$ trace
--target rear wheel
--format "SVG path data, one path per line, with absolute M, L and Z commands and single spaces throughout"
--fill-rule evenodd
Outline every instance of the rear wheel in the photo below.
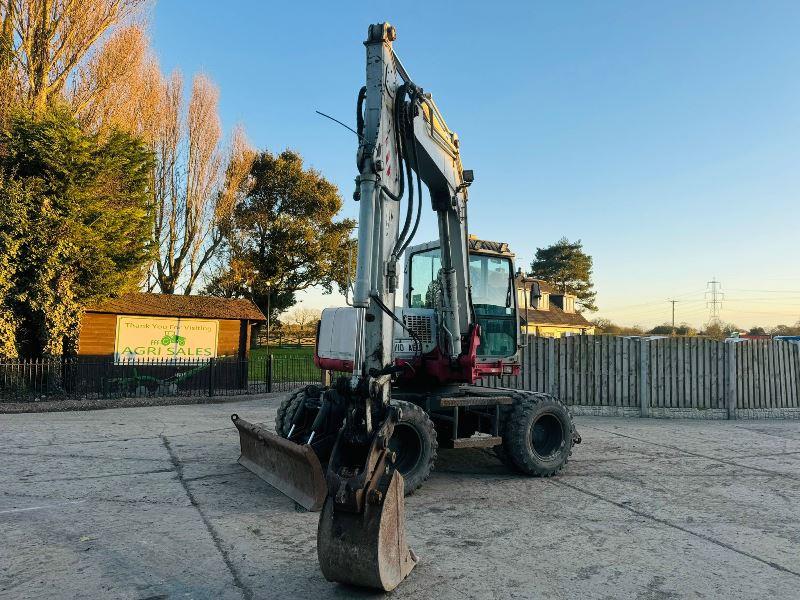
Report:
M 278 435 L 282 437 L 287 438 L 296 414 L 307 398 L 318 398 L 322 390 L 317 386 L 312 385 L 297 390 L 282 401 L 278 409 L 275 422 L 275 430 Z M 316 411 L 306 410 L 296 428 L 297 431 L 302 431 L 305 427 L 310 425 L 316 415 Z
M 499 454 L 506 464 L 511 464 L 518 470 L 528 475 L 548 477 L 558 473 L 566 464 L 571 454 L 575 436 L 574 426 L 570 412 L 559 400 L 547 394 L 517 392 L 514 396 L 514 404 L 506 418 L 503 447 Z
M 429 476 L 433 468 L 437 455 L 438 445 L 436 432 L 433 424 L 426 412 L 421 407 L 406 401 L 393 401 L 392 404 L 401 410 L 402 414 L 400 421 L 395 425 L 394 432 L 389 442 L 389 449 L 396 453 L 396 460 L 395 467 L 403 476 L 405 485 L 404 489 L 406 496 L 418 489 Z

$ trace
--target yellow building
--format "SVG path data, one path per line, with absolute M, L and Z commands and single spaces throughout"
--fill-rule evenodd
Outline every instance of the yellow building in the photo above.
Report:
M 518 273 L 516 277 L 516 285 L 518 297 L 518 305 L 520 309 L 522 331 L 532 335 L 546 337 L 560 337 L 564 335 L 595 334 L 595 327 L 583 315 L 576 311 L 576 296 L 559 292 L 552 285 L 539 279 L 528 277 Z

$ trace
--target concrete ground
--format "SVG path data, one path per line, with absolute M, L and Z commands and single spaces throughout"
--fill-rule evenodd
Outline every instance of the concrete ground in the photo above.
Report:
M 583 440 L 563 476 L 548 481 L 513 475 L 489 454 L 476 450 L 443 451 L 432 478 L 406 504 L 408 538 L 422 562 L 394 593 L 393 598 L 800 598 L 800 423 L 783 421 L 721 422 L 578 417 Z M 128 408 L 97 412 L 0 415 L 0 598 L 330 598 L 371 597 L 375 595 L 326 582 L 318 570 L 315 545 L 317 515 L 296 509 L 295 504 L 237 465 L 238 439 L 228 415 L 234 411 L 251 420 L 272 423 L 279 397 L 230 404 Z

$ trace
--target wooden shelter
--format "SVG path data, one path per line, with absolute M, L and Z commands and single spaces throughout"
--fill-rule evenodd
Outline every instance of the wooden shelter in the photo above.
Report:
M 207 296 L 175 295 L 144 293 L 129 293 L 87 308 L 81 322 L 78 346 L 78 356 L 113 357 L 117 360 L 136 359 L 166 361 L 173 359 L 182 361 L 224 357 L 247 358 L 250 346 L 251 328 L 267 319 L 252 301 L 243 299 L 231 299 Z

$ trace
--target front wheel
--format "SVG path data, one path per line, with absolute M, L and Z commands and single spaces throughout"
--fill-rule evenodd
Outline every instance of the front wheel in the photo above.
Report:
M 429 476 L 436 460 L 438 447 L 437 436 L 433 423 L 423 409 L 412 403 L 398 400 L 391 403 L 401 410 L 401 419 L 395 426 L 393 434 L 389 442 L 389 449 L 396 454 L 395 468 L 400 472 L 404 479 L 404 494 L 409 495 L 419 488 Z M 282 401 L 277 412 L 275 424 L 276 434 L 288 439 L 292 424 L 299 410 L 304 411 L 298 416 L 292 439 L 301 443 L 307 439 L 310 427 L 316 416 L 318 408 L 301 407 L 308 398 L 317 398 L 323 389 L 313 385 L 296 391 Z M 318 457 L 325 463 L 329 457 L 330 448 L 326 448 L 327 452 Z
M 548 477 L 556 474 L 565 466 L 571 454 L 575 436 L 574 426 L 570 412 L 559 400 L 547 394 L 535 393 L 516 393 L 514 397 L 514 403 L 506 421 L 503 448 L 505 455 L 517 469 L 528 475 Z
M 395 425 L 393 434 L 389 441 L 389 449 L 396 453 L 395 467 L 404 476 L 404 495 L 409 495 L 419 488 L 430 475 L 437 457 L 438 444 L 436 431 L 433 424 L 428 415 L 422 408 L 410 402 L 396 400 L 391 403 L 402 411 L 401 418 Z

